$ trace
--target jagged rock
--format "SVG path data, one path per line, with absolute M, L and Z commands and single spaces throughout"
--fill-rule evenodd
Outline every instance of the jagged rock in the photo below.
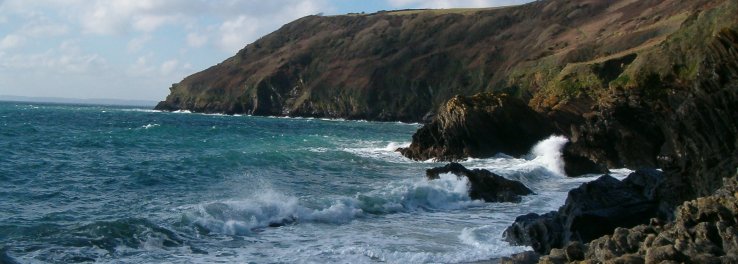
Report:
M 584 245 L 580 242 L 576 241 L 571 243 L 564 249 L 565 255 L 568 261 L 571 262 L 584 260 L 585 253 L 586 249 Z
M 738 175 L 726 179 L 724 186 L 713 195 L 696 199 L 684 203 L 676 209 L 675 220 L 671 223 L 663 225 L 656 221 L 628 229 L 618 228 L 611 234 L 596 239 L 581 247 L 585 249 L 583 261 L 591 263 L 735 263 L 738 258 Z M 568 247 L 564 249 L 551 249 L 551 256 L 542 256 L 541 260 L 552 259 L 560 259 L 561 252 L 571 249 Z M 566 259 L 570 262 L 580 261 L 577 259 Z
M 444 160 L 455 160 L 470 157 L 489 157 L 499 153 L 504 153 L 510 155 L 522 155 L 527 153 L 535 143 L 551 135 L 554 131 L 549 122 L 519 99 L 503 93 L 482 93 L 469 97 L 457 96 L 448 101 L 445 106 L 441 108 L 432 122 L 420 128 L 413 138 L 412 145 L 399 151 L 404 155 L 415 160 L 425 160 L 433 158 Z
M 573 149 L 572 143 L 568 142 L 562 149 L 562 158 L 564 162 L 564 171 L 566 175 L 572 177 L 579 176 L 587 174 L 601 174 L 610 173 L 606 165 L 602 164 L 598 164 L 591 160 L 577 153 L 577 151 Z
M 470 184 L 469 197 L 476 200 L 481 199 L 487 202 L 520 202 L 521 196 L 533 194 L 533 191 L 528 188 L 518 181 L 509 180 L 501 176 L 495 174 L 487 170 L 479 169 L 469 170 L 462 165 L 457 163 L 451 163 L 445 166 L 426 170 L 426 177 L 431 180 L 438 179 L 440 174 L 447 173 L 452 173 L 460 177 L 466 177 Z
M 640 170 L 631 174 L 625 180 L 620 181 L 608 175 L 603 176 L 594 181 L 583 184 L 579 187 L 570 191 L 564 205 L 556 212 L 551 212 L 543 215 L 531 214 L 518 217 L 512 225 L 505 230 L 504 235 L 506 240 L 514 244 L 532 246 L 535 251 L 544 254 L 555 248 L 560 248 L 572 241 L 581 242 L 587 242 L 611 232 L 618 227 L 630 227 L 645 223 L 658 212 L 658 197 L 653 194 L 655 189 L 659 187 L 662 176 L 658 170 Z M 618 241 L 627 241 L 627 235 L 622 235 Z
M 553 248 L 559 248 L 563 246 L 564 236 L 564 227 L 557 212 L 550 212 L 542 215 L 531 213 L 526 215 L 518 216 L 512 225 L 505 230 L 504 234 L 505 240 L 513 244 L 520 245 L 527 245 L 532 247 L 535 252 L 540 253 L 547 253 Z
M 533 264 L 538 263 L 541 255 L 533 251 L 527 251 L 516 254 L 514 254 L 509 257 L 505 257 L 501 258 L 499 263 L 502 264 Z

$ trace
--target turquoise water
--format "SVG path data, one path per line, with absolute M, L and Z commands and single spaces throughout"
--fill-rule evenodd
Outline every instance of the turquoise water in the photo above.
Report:
M 526 249 L 502 242 L 501 233 L 518 214 L 553 210 L 562 204 L 569 189 L 592 178 L 568 179 L 558 174 L 557 150 L 563 139 L 553 138 L 542 143 L 525 160 L 501 156 L 495 158 L 465 161 L 466 166 L 486 168 L 511 179 L 520 180 L 537 192 L 519 204 L 487 204 L 468 199 L 466 182 L 450 175 L 432 183 L 424 180 L 424 170 L 442 163 L 408 161 L 393 150 L 408 143 L 418 124 L 409 124 L 309 119 L 294 119 L 159 112 L 129 107 L 0 102 L 0 260 L 26 263 L 117 262 L 132 263 L 170 262 L 175 263 L 322 263 L 326 262 L 355 263 L 388 262 L 394 263 L 465 262 L 496 258 Z

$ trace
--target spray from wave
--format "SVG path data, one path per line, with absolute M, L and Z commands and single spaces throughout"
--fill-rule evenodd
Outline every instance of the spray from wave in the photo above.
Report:
M 562 148 L 568 141 L 567 137 L 561 136 L 553 135 L 548 138 L 536 144 L 532 149 L 530 156 L 533 156 L 532 161 L 539 163 L 547 169 L 555 174 L 563 176 L 565 175 L 564 168 L 564 162 L 562 156 Z

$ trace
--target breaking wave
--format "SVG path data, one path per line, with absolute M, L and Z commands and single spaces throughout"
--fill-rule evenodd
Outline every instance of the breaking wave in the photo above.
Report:
M 345 224 L 357 218 L 366 216 L 418 211 L 432 211 L 455 210 L 484 204 L 480 201 L 472 201 L 468 195 L 469 184 L 466 178 L 460 178 L 449 174 L 443 175 L 439 180 L 429 181 L 425 180 L 415 181 L 408 180 L 392 183 L 383 188 L 365 193 L 359 193 L 352 197 L 340 197 L 327 201 L 317 201 L 318 206 L 308 206 L 300 199 L 271 190 L 267 190 L 246 200 L 209 202 L 194 206 L 185 216 L 189 223 L 211 232 L 232 235 L 247 235 L 259 231 L 264 228 L 295 224 L 306 222 L 338 224 Z

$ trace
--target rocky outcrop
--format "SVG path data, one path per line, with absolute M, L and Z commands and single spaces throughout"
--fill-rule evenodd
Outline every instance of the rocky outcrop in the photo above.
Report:
M 562 157 L 564 164 L 564 172 L 567 176 L 574 177 L 583 175 L 588 174 L 604 174 L 610 172 L 604 164 L 598 164 L 582 155 L 576 152 L 572 147 L 572 143 L 567 142 L 562 149 Z
M 575 263 L 581 261 L 593 263 L 738 263 L 738 181 L 735 177 L 725 179 L 725 186 L 718 190 L 715 194 L 686 202 L 677 208 L 675 220 L 671 223 L 664 224 L 654 219 L 648 224 L 640 225 L 629 229 L 623 228 L 618 228 L 610 234 L 594 240 L 587 244 L 577 242 L 569 244 L 561 249 L 551 250 L 550 255 L 541 258 L 539 263 Z M 526 261 L 532 262 L 536 255 L 529 255 Z
M 657 170 L 640 170 L 631 174 L 625 180 L 620 181 L 606 174 L 595 181 L 583 184 L 579 187 L 570 191 L 564 205 L 557 211 L 542 215 L 530 214 L 518 217 L 515 221 L 504 233 L 505 239 L 514 244 L 531 246 L 536 252 L 544 254 L 555 248 L 560 248 L 573 241 L 587 242 L 611 232 L 617 227 L 630 227 L 647 222 L 650 218 L 658 216 L 659 200 L 655 190 L 663 183 L 663 175 Z
M 553 129 L 547 120 L 529 107 L 521 100 L 504 93 L 482 93 L 471 97 L 457 96 L 447 102 L 445 106 L 441 108 L 433 121 L 420 129 L 413 136 L 413 142 L 409 147 L 399 150 L 404 156 L 417 160 L 426 160 L 432 158 L 443 160 L 456 160 L 466 157 L 487 157 L 499 153 L 514 155 L 526 154 L 535 143 L 551 135 Z
M 518 181 L 509 180 L 501 176 L 495 174 L 487 170 L 479 169 L 469 170 L 462 165 L 457 163 L 451 163 L 445 166 L 433 168 L 426 171 L 427 178 L 431 180 L 438 179 L 440 174 L 448 173 L 452 173 L 460 177 L 466 177 L 470 183 L 469 197 L 475 200 L 483 200 L 486 202 L 519 202 L 522 196 L 533 194 L 535 193 Z

